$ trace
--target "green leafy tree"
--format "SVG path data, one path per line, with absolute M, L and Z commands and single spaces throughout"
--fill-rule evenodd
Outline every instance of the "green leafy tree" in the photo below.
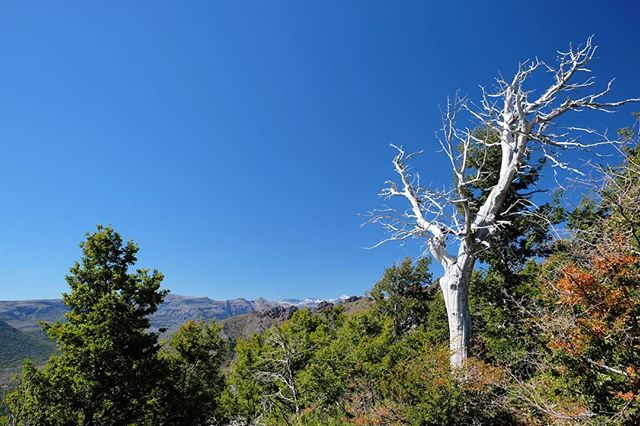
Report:
M 227 415 L 233 420 L 250 424 L 258 422 L 269 424 L 287 424 L 301 421 L 302 410 L 316 402 L 314 390 L 329 383 L 325 378 L 303 373 L 309 369 L 318 351 L 330 344 L 333 335 L 334 325 L 340 316 L 338 312 L 329 311 L 314 313 L 306 308 L 298 311 L 287 321 L 245 341 L 241 341 L 236 348 L 237 356 L 232 365 L 227 381 L 228 385 L 222 398 Z
M 58 343 L 59 353 L 53 356 L 41 371 L 29 363 L 25 364 L 19 389 L 8 398 L 9 406 L 22 425 L 114 425 L 153 424 L 153 413 L 161 402 L 154 398 L 160 374 L 164 371 L 158 359 L 158 335 L 149 331 L 149 317 L 163 301 L 166 291 L 159 289 L 164 276 L 159 272 L 142 269 L 132 270 L 137 260 L 138 245 L 130 241 L 125 244 L 120 235 L 110 227 L 98 226 L 97 231 L 87 235 L 87 240 L 81 243 L 82 255 L 80 262 L 75 263 L 66 279 L 71 291 L 63 295 L 63 302 L 69 309 L 65 321 L 45 325 L 45 331 Z
M 406 258 L 401 264 L 392 266 L 386 269 L 381 280 L 376 283 L 369 293 L 376 303 L 376 307 L 384 314 L 393 318 L 395 335 L 400 336 L 406 334 L 409 330 L 418 326 L 426 320 L 429 310 L 429 304 L 437 295 L 432 282 L 432 276 L 429 272 L 430 259 L 424 258 L 419 260 L 414 267 L 411 258 Z
M 222 394 L 221 403 L 226 417 L 239 423 L 252 424 L 263 415 L 262 396 L 265 392 L 262 384 L 256 378 L 256 374 L 259 370 L 261 353 L 263 342 L 262 335 L 257 334 L 248 339 L 239 341 L 235 348 L 236 355 L 226 380 L 226 386 Z
M 165 397 L 169 402 L 167 409 L 169 414 L 163 423 L 175 426 L 188 426 L 207 425 L 221 420 L 220 403 L 220 396 L 224 387 L 224 380 L 221 368 L 227 358 L 228 344 L 221 339 L 219 327 L 214 323 L 205 323 L 191 320 L 182 325 L 170 341 L 168 349 L 162 351 L 161 355 L 167 366 L 168 370 L 167 381 L 163 388 L 169 393 Z

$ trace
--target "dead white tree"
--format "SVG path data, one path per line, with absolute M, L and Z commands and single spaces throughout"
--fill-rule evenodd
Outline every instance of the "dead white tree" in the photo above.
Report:
M 269 407 L 276 407 L 280 413 L 282 422 L 290 425 L 288 410 L 292 410 L 296 419 L 300 416 L 302 407 L 299 398 L 299 390 L 296 375 L 300 362 L 304 357 L 305 349 L 303 343 L 297 338 L 286 334 L 280 327 L 276 326 L 268 331 L 265 338 L 265 347 L 271 348 L 263 355 L 261 369 L 255 373 L 255 378 L 271 391 L 262 395 L 262 404 L 265 412 L 269 411 Z
M 494 90 L 490 92 L 481 87 L 481 96 L 477 105 L 460 96 L 448 102 L 443 114 L 443 126 L 438 140 L 450 164 L 454 185 L 438 191 L 421 185 L 419 175 L 411 171 L 408 163 L 417 153 L 406 153 L 400 146 L 392 163 L 400 181 L 388 181 L 381 194 L 384 199 L 400 197 L 410 205 L 405 211 L 390 207 L 371 211 L 369 222 L 381 224 L 390 235 L 375 246 L 392 241 L 403 241 L 413 238 L 426 239 L 428 251 L 445 270 L 439 282 L 446 306 L 450 336 L 451 366 L 456 369 L 462 365 L 468 354 L 470 331 L 470 316 L 468 302 L 468 287 L 478 252 L 488 246 L 490 236 L 509 224 L 509 212 L 516 209 L 516 203 L 531 203 L 527 200 L 517 200 L 513 205 L 505 205 L 512 183 L 532 163 L 533 154 L 544 157 L 555 172 L 559 169 L 580 174 L 578 169 L 562 159 L 561 152 L 568 150 L 592 151 L 599 146 L 619 143 L 589 128 L 560 126 L 557 120 L 569 113 L 590 110 L 609 112 L 614 108 L 630 102 L 639 102 L 640 97 L 615 101 L 605 101 L 605 96 L 610 92 L 612 80 L 600 91 L 592 90 L 595 83 L 588 67 L 597 50 L 590 37 L 585 44 L 577 47 L 570 46 L 568 52 L 558 52 L 557 63 L 553 66 L 538 59 L 522 62 L 511 81 L 498 76 Z M 500 146 L 501 160 L 497 184 L 489 189 L 484 202 L 477 206 L 468 194 L 488 171 L 484 164 L 470 164 L 473 149 Z M 524 84 L 537 71 L 547 71 L 553 78 L 542 92 L 528 89 Z M 497 142 L 480 137 L 472 130 L 481 127 L 498 135 Z M 465 117 L 469 127 L 459 124 Z

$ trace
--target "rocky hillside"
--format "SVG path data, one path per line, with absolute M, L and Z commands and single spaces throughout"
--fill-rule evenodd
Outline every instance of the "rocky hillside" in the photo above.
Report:
M 228 339 L 234 342 L 242 338 L 248 337 L 254 334 L 262 332 L 274 325 L 279 324 L 289 319 L 298 308 L 295 306 L 275 306 L 266 310 L 253 312 L 228 318 L 220 321 L 220 324 L 223 337 Z
M 360 311 L 368 306 L 373 302 L 367 297 L 362 297 L 352 296 L 352 297 L 333 299 L 333 301 L 317 301 L 316 303 L 304 305 L 305 304 L 285 304 L 274 306 L 268 309 L 231 317 L 220 321 L 220 324 L 223 336 L 228 339 L 233 343 L 241 339 L 249 337 L 254 334 L 262 332 L 274 325 L 280 324 L 288 319 L 301 307 L 308 307 L 315 310 L 323 310 L 338 304 L 344 307 L 345 313 L 350 313 Z

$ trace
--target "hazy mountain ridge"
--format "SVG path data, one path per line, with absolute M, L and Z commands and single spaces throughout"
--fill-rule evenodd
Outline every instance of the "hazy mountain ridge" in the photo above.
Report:
M 63 319 L 63 316 L 67 309 L 60 299 L 38 299 L 40 300 L 0 301 L 0 320 L 21 331 L 28 332 L 33 332 L 40 331 L 41 327 L 38 321 L 52 322 L 59 319 Z
M 191 319 L 211 321 L 217 321 L 236 316 L 254 312 L 265 311 L 278 306 L 294 306 L 298 308 L 308 307 L 313 308 L 324 302 L 337 303 L 348 299 L 348 296 L 325 300 L 315 298 L 299 299 L 287 299 L 280 301 L 272 301 L 262 298 L 251 300 L 242 298 L 223 300 L 217 300 L 206 297 L 196 297 L 168 294 L 156 313 L 151 318 L 151 324 L 153 328 L 166 328 L 170 330 L 176 328 L 186 321 Z M 26 332 L 35 332 L 41 330 L 40 321 L 51 322 L 64 319 L 64 314 L 67 309 L 60 299 L 41 299 L 39 300 L 11 301 L 0 301 L 0 320 L 17 329 Z

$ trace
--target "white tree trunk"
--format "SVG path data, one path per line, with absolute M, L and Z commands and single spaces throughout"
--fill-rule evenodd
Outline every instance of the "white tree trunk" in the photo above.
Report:
M 475 259 L 471 256 L 463 255 L 457 262 L 446 268 L 444 275 L 440 280 L 440 286 L 444 299 L 448 318 L 450 345 L 450 361 L 452 368 L 457 369 L 461 367 L 468 355 L 469 350 L 470 330 L 471 323 L 470 318 L 470 313 L 468 301 L 468 290 Z

